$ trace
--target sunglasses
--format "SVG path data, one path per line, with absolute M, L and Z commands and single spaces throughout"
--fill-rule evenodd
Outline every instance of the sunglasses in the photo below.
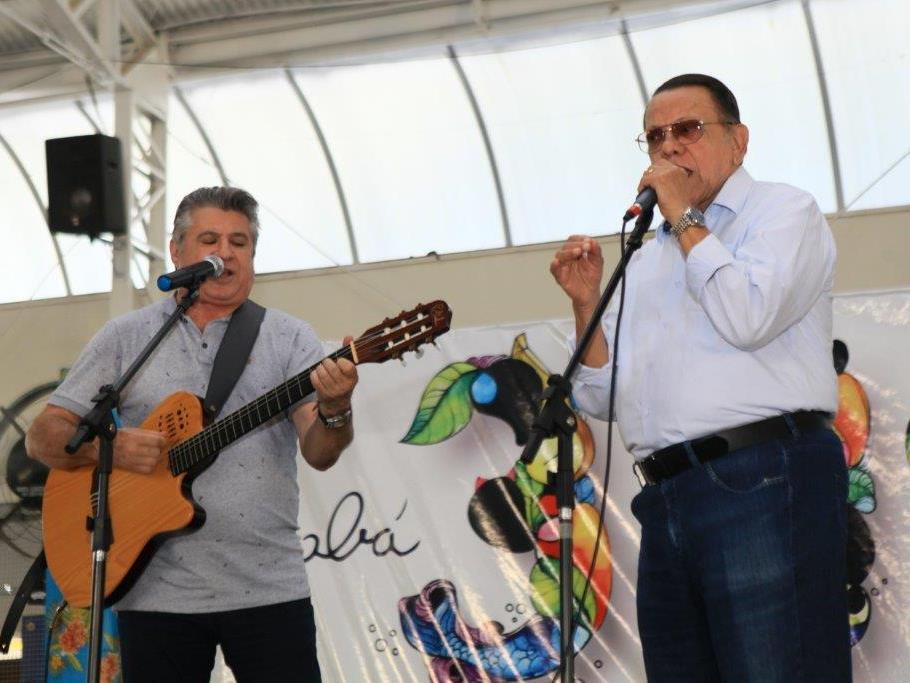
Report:
M 688 145 L 696 142 L 704 135 L 704 127 L 708 125 L 736 125 L 734 121 L 706 122 L 694 119 L 688 119 L 653 128 L 642 133 L 635 139 L 643 152 L 650 153 L 656 152 L 663 144 L 668 133 L 673 135 L 673 138 L 683 145 Z

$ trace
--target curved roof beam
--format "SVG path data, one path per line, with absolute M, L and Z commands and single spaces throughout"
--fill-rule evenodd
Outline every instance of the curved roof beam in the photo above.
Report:
M 352 261 L 355 265 L 360 262 L 357 248 L 356 239 L 348 206 L 339 174 L 328 144 L 317 118 L 290 69 L 285 69 L 285 74 L 290 85 L 304 109 L 317 137 L 327 165 L 331 174 L 344 220 L 351 254 Z
M 510 223 L 501 180 L 493 148 L 483 116 L 469 81 L 459 61 L 454 47 L 450 44 L 447 48 L 449 58 L 459 77 L 469 101 L 482 138 L 493 177 L 499 206 L 505 244 L 506 248 L 513 246 Z
M 183 107 L 200 135 L 218 172 L 223 185 L 228 186 L 230 182 L 219 157 L 215 149 L 207 132 L 186 98 L 182 91 L 178 86 L 174 86 L 173 90 L 177 99 Z
M 844 211 L 845 207 L 839 156 L 833 120 L 825 73 L 810 6 L 810 0 L 802 0 L 801 4 L 805 18 L 816 69 L 826 126 L 835 189 L 836 205 L 838 213 Z
M 620 25 L 622 38 L 633 69 L 640 93 L 642 99 L 643 107 L 647 108 L 648 98 L 648 92 L 641 67 L 639 61 L 629 34 L 628 24 L 625 18 L 623 18 Z
M 46 208 L 36 187 L 33 180 L 25 168 L 21 161 L 4 136 L 0 133 L 0 143 L 6 151 L 17 168 L 27 185 L 43 217 L 45 224 L 48 228 L 55 252 L 61 271 L 65 287 L 66 295 L 71 297 L 72 291 L 66 266 L 56 235 L 50 231 L 47 208 Z

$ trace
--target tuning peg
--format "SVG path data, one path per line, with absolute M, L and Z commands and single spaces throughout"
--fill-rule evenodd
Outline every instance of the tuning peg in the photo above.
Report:
M 402 357 L 400 357 L 397 359 L 401 362 L 402 366 L 407 366 L 407 364 L 404 358 Z
M 415 357 L 418 359 L 422 358 L 424 354 L 424 350 L 423 348 L 419 348 L 415 350 Z

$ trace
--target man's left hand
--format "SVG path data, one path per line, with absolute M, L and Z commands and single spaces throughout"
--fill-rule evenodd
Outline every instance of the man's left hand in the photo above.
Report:
M 315 370 L 310 373 L 310 378 L 316 391 L 318 404 L 323 415 L 330 417 L 341 414 L 351 407 L 351 397 L 358 380 L 358 374 L 355 364 L 344 358 L 335 361 L 330 358 L 325 358 Z M 346 337 L 343 343 L 346 345 L 352 342 L 352 337 Z

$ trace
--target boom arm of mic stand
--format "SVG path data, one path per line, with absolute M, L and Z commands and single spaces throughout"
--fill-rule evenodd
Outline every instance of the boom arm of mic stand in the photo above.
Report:
M 648 230 L 653 219 L 653 210 L 643 212 L 637 219 L 633 231 L 629 234 L 623 254 L 608 282 L 606 287 L 585 329 L 577 342 L 576 348 L 562 374 L 551 375 L 548 379 L 548 387 L 542 395 L 543 405 L 532 425 L 528 441 L 520 457 L 521 461 L 527 464 L 532 461 L 544 438 L 555 436 L 555 432 L 548 428 L 557 423 L 556 419 L 544 417 L 546 413 L 555 409 L 550 405 L 570 399 L 571 393 L 571 379 L 600 325 L 602 317 L 611 299 L 625 272 L 627 266 L 633 255 L 642 245 L 644 235 Z

